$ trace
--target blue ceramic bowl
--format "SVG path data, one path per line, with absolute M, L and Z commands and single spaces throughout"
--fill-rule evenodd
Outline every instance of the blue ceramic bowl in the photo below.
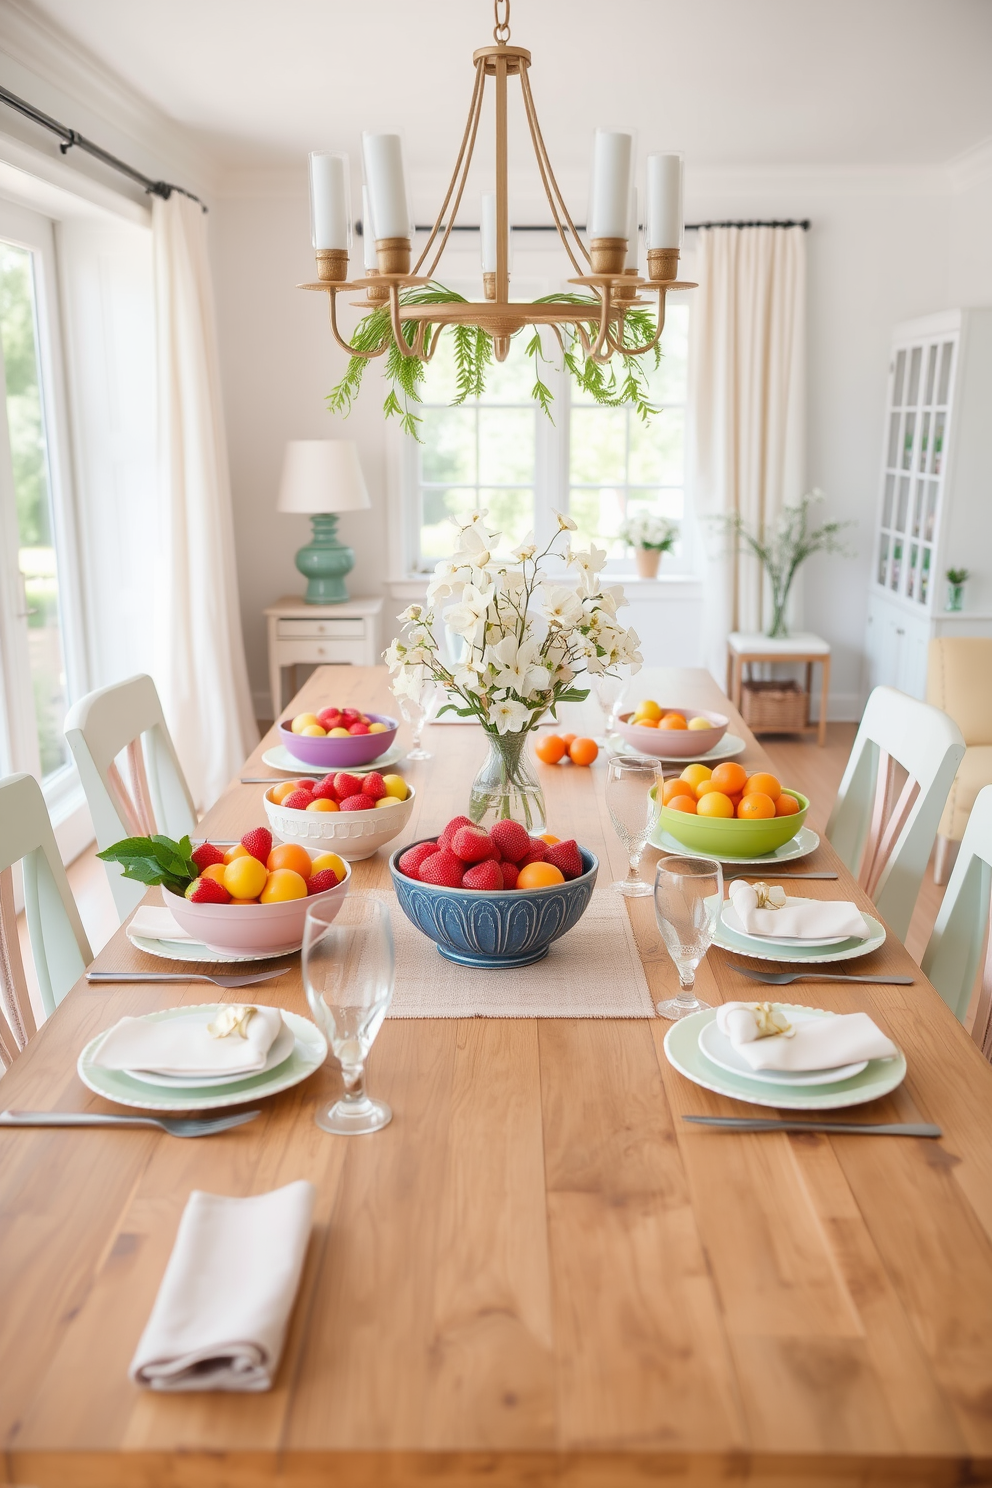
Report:
M 583 848 L 579 848 L 585 870 L 579 878 L 542 889 L 487 892 L 431 886 L 405 876 L 398 868 L 399 857 L 416 843 L 398 848 L 390 857 L 389 866 L 400 905 L 409 920 L 434 942 L 442 956 L 461 965 L 486 968 L 511 968 L 531 964 L 546 956 L 551 944 L 575 925 L 588 907 L 598 872 L 598 858 Z

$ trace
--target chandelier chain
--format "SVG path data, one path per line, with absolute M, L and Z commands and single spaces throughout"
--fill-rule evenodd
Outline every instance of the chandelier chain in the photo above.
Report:
M 510 0 L 494 0 L 495 25 L 493 35 L 498 44 L 504 44 L 509 41 L 510 33 L 509 19 L 510 15 Z

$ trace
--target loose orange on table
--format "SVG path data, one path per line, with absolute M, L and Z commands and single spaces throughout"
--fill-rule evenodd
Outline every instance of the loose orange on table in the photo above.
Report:
M 553 734 L 547 734 L 539 737 L 535 745 L 535 752 L 539 760 L 548 764 L 557 764 L 564 756 L 566 752 L 566 745 L 563 737 Z
M 266 866 L 269 872 L 285 869 L 293 870 L 305 880 L 309 879 L 313 866 L 309 853 L 299 843 L 285 843 L 274 846 L 271 850 L 266 861 Z
M 580 737 L 574 739 L 569 748 L 569 756 L 573 763 L 580 766 L 590 766 L 598 756 L 599 750 L 594 740 L 587 738 Z
M 551 886 L 564 882 L 564 876 L 559 869 L 548 863 L 542 862 L 535 862 L 526 865 L 521 869 L 517 879 L 516 888 L 521 889 L 532 889 Z
M 562 743 L 564 744 L 566 751 L 570 748 L 577 736 L 573 733 L 569 733 L 561 736 Z
M 662 805 L 671 805 L 675 798 L 681 796 L 695 800 L 694 789 L 688 782 L 681 778 L 676 778 L 665 782 L 662 793 Z
M 775 802 L 767 795 L 761 792 L 755 791 L 742 797 L 740 804 L 737 809 L 737 817 L 742 820 L 757 820 L 773 818 L 776 814 Z
M 799 803 L 794 796 L 788 795 L 783 791 L 775 802 L 776 816 L 785 816 L 795 814 L 799 812 L 801 808 Z
M 720 763 L 715 767 L 711 776 L 711 780 L 713 787 L 731 795 L 742 792 L 747 779 L 747 773 L 742 766 L 732 761 Z
M 769 772 L 756 772 L 749 776 L 743 788 L 744 796 L 758 792 L 763 793 L 775 802 L 783 791 L 779 779 Z
M 732 818 L 734 814 L 734 808 L 730 797 L 719 791 L 710 791 L 698 799 L 697 806 L 697 814 L 702 817 L 719 818 Z
M 671 800 L 664 803 L 672 809 L 692 814 L 697 814 L 698 809 L 696 800 L 693 796 L 679 794 L 674 796 Z

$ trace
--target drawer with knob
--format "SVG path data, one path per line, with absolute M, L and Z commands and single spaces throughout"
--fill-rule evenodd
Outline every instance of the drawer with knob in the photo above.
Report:
M 366 623 L 361 619 L 313 619 L 280 619 L 277 624 L 277 639 L 303 640 L 325 638 L 341 639 L 348 638 L 363 638 L 366 634 Z

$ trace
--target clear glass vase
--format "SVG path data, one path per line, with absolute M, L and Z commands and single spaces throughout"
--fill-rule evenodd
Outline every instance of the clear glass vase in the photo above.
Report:
M 530 731 L 504 734 L 487 733 L 488 754 L 472 785 L 468 814 L 473 822 L 486 827 L 501 819 L 510 819 L 520 822 L 531 835 L 539 835 L 546 830 L 546 808 L 542 789 L 531 767 L 526 742 Z

